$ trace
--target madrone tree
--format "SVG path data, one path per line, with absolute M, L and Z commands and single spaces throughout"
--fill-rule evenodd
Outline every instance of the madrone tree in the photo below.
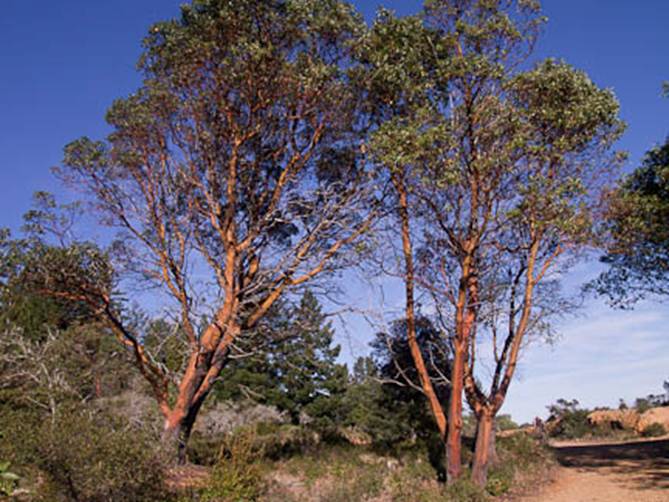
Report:
M 347 71 L 350 48 L 364 26 L 351 7 L 335 0 L 297 0 L 247 1 L 198 0 L 182 7 L 181 18 L 154 25 L 150 30 L 139 65 L 144 81 L 136 93 L 115 102 L 106 115 L 112 131 L 104 142 L 83 138 L 68 144 L 60 174 L 70 186 L 84 190 L 104 223 L 120 231 L 112 249 L 117 270 L 154 285 L 186 340 L 186 359 L 180 371 L 168 371 L 143 344 L 143 334 L 127 321 L 115 298 L 116 291 L 105 284 L 88 291 L 60 289 L 53 294 L 71 295 L 94 306 L 99 316 L 134 355 L 136 364 L 150 384 L 164 418 L 164 438 L 170 442 L 178 438 L 181 454 L 200 408 L 229 359 L 237 339 L 257 327 L 274 302 L 289 291 L 351 262 L 354 242 L 369 230 L 376 216 L 379 192 L 372 189 L 361 155 L 357 97 Z
M 425 28 L 421 15 L 397 18 L 391 12 L 382 10 L 360 45 L 358 56 L 361 67 L 367 76 L 364 80 L 374 129 L 370 149 L 380 177 L 387 180 L 392 188 L 389 204 L 391 217 L 388 232 L 390 246 L 385 246 L 382 255 L 391 247 L 392 260 L 383 256 L 377 263 L 385 273 L 401 278 L 404 284 L 405 302 L 404 312 L 405 336 L 419 386 L 426 398 L 442 441 L 446 441 L 448 424 L 443 402 L 429 370 L 430 361 L 426 361 L 419 337 L 420 321 L 417 314 L 415 256 L 417 234 L 414 198 L 415 186 L 420 183 L 421 174 L 416 165 L 430 149 L 429 145 L 438 140 L 439 127 L 432 128 L 422 122 L 429 119 L 433 89 L 444 84 L 444 63 L 449 60 L 446 48 L 435 32 Z M 415 385 L 403 370 L 398 376 L 407 385 Z M 440 386 L 449 385 L 448 378 L 442 369 Z
M 499 179 L 499 185 L 491 191 L 482 190 L 487 201 L 480 212 L 481 238 L 474 253 L 467 291 L 467 303 L 471 318 L 469 341 L 464 371 L 466 396 L 478 420 L 478 426 L 472 474 L 474 482 L 485 485 L 494 433 L 494 419 L 503 404 L 515 372 L 521 351 L 530 336 L 549 332 L 551 320 L 565 313 L 570 307 L 568 300 L 560 296 L 559 281 L 578 255 L 595 242 L 595 228 L 604 194 L 615 178 L 619 157 L 610 149 L 625 128 L 618 117 L 618 103 L 610 91 L 598 87 L 583 73 L 562 62 L 548 60 L 536 65 L 534 69 L 514 76 L 504 83 L 501 97 L 510 111 L 516 130 L 510 139 L 517 148 L 517 159 L 512 156 L 498 166 L 493 175 Z M 484 148 L 481 152 L 482 165 L 498 163 Z M 487 368 L 487 362 L 491 362 L 492 376 L 486 380 Z M 475 201 L 479 192 L 472 190 L 468 200 Z M 489 386 L 487 391 L 483 390 L 485 380 Z M 481 346 L 490 353 L 482 353 Z
M 467 299 L 474 258 L 483 229 L 479 220 L 484 202 L 483 185 L 494 192 L 502 181 L 494 171 L 517 159 L 517 146 L 511 141 L 515 125 L 499 96 L 503 81 L 529 53 L 542 20 L 536 2 L 462 0 L 458 1 L 427 1 L 422 15 L 410 20 L 380 20 L 374 28 L 388 40 L 381 45 L 379 71 L 393 81 L 403 76 L 407 81 L 399 97 L 391 97 L 395 113 L 381 124 L 372 143 L 377 159 L 389 169 L 397 197 L 397 212 L 400 223 L 407 299 L 407 319 L 411 319 L 416 286 L 449 303 L 454 321 L 443 326 L 452 347 L 451 392 L 447 410 L 436 400 L 426 372 L 420 370 L 424 365 L 417 356 L 416 363 L 426 395 L 430 398 L 434 415 L 445 441 L 448 479 L 452 481 L 461 474 L 461 443 L 464 371 L 473 311 Z M 383 57 L 389 45 L 405 55 L 390 66 Z M 395 27 L 413 23 L 410 35 Z M 441 273 L 433 274 L 433 263 L 439 263 Z M 475 192 L 473 201 L 469 196 L 470 191 Z
M 434 71 L 423 73 L 425 91 L 418 113 L 406 113 L 383 126 L 373 142 L 385 165 L 410 166 L 413 176 L 406 192 L 411 198 L 406 211 L 422 236 L 414 270 L 406 278 L 431 295 L 444 332 L 449 333 L 452 348 L 451 393 L 448 411 L 447 474 L 450 481 L 461 474 L 462 397 L 464 392 L 479 421 L 473 476 L 476 483 L 485 484 L 494 417 L 501 407 L 514 374 L 521 347 L 528 334 L 544 326 L 549 310 L 542 310 L 538 298 L 548 287 L 547 279 L 589 242 L 592 219 L 603 183 L 610 176 L 612 161 L 607 151 L 622 129 L 617 117 L 617 103 L 610 92 L 599 89 L 583 74 L 560 62 L 548 61 L 523 74 L 518 70 L 530 54 L 542 20 L 537 2 L 509 1 L 427 1 L 422 23 L 433 35 L 432 50 L 421 59 Z M 477 349 L 482 338 L 493 348 L 494 367 L 490 393 L 482 392 L 476 373 Z M 554 300 L 552 313 L 563 305 Z
M 514 196 L 517 188 L 510 183 L 508 173 L 523 153 L 517 137 L 518 123 L 504 97 L 504 83 L 531 52 L 542 22 L 538 2 L 505 0 L 491 2 L 474 0 L 454 1 L 426 1 L 424 16 L 426 25 L 437 32 L 448 46 L 447 83 L 437 89 L 434 121 L 439 124 L 439 137 L 422 168 L 422 181 L 417 190 L 418 210 L 422 217 L 424 240 L 419 267 L 420 285 L 431 294 L 444 330 L 450 334 L 453 355 L 447 448 L 447 472 L 449 481 L 461 475 L 461 437 L 463 425 L 463 392 L 467 361 L 475 327 L 478 300 L 475 291 L 479 277 L 477 262 L 482 243 L 494 228 L 491 216 L 497 208 L 499 198 Z

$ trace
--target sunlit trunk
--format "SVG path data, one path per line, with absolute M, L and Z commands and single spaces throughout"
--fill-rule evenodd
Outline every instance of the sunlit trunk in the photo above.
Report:
M 484 410 L 478 418 L 478 423 L 475 447 L 472 471 L 472 479 L 474 483 L 481 487 L 485 487 L 487 481 L 488 469 L 491 464 L 491 453 L 496 454 L 494 443 L 494 417 L 490 411 Z
M 193 427 L 203 404 L 212 388 L 213 382 L 228 361 L 227 351 L 220 358 L 218 362 L 204 361 L 200 359 L 194 359 L 194 364 L 189 366 L 184 374 L 176 401 L 172 407 L 164 412 L 165 418 L 162 440 L 170 448 L 175 447 L 179 464 L 185 463 L 187 447 Z
M 424 394 L 427 398 L 442 440 L 446 439 L 447 429 L 447 420 L 431 380 L 416 337 L 416 330 L 414 290 L 415 284 L 412 243 L 411 239 L 407 189 L 402 179 L 398 176 L 393 176 L 393 182 L 398 194 L 398 213 L 401 225 L 401 232 L 405 269 L 404 279 L 405 287 L 405 309 L 407 332 L 407 338 L 410 352 L 416 368 Z
M 169 448 L 174 448 L 176 451 L 176 457 L 179 464 L 184 464 L 187 459 L 187 448 L 192 430 L 200 410 L 202 401 L 192 404 L 187 411 L 176 409 L 165 419 L 162 440 L 165 445 Z
M 446 444 L 446 471 L 448 484 L 460 477 L 462 471 L 461 448 L 461 439 L 463 422 L 462 417 L 464 357 L 464 352 L 461 348 L 456 346 L 455 349 L 453 365 L 451 375 L 451 387 L 448 414 L 448 432 Z

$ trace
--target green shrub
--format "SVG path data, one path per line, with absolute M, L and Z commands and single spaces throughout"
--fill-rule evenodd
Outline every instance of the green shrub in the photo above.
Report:
M 376 496 L 380 493 L 383 487 L 384 478 L 386 471 L 385 466 L 379 464 L 373 465 L 348 464 L 344 465 L 335 466 L 333 485 L 324 495 L 324 499 L 330 502 L 346 502 L 367 500 Z
M 44 417 L 34 411 L 25 408 L 13 409 L 3 406 L 0 410 L 0 458 L 6 461 L 10 461 L 14 465 L 25 465 L 33 462 L 37 460 L 38 456 L 36 449 L 36 445 L 38 441 L 38 435 L 34 432 L 40 430 L 44 421 Z
M 577 400 L 572 400 L 558 399 L 557 402 L 549 406 L 549 410 L 551 418 L 549 420 L 556 424 L 550 428 L 549 433 L 551 437 L 556 437 L 568 439 L 576 439 L 581 438 L 592 433 L 593 429 L 587 418 L 590 410 L 581 409 Z
M 262 451 L 265 457 L 274 460 L 287 457 L 296 454 L 302 454 L 313 450 L 319 445 L 321 440 L 319 433 L 307 427 L 283 424 L 268 424 L 260 423 L 255 426 L 255 434 L 256 448 Z
M 201 500 L 205 502 L 224 501 L 245 502 L 258 500 L 265 490 L 261 466 L 257 460 L 262 457 L 263 452 L 259 448 L 254 429 L 242 429 L 233 434 L 227 435 L 222 445 L 218 463 L 215 466 L 208 484 L 201 492 Z
M 495 419 L 495 423 L 497 430 L 502 431 L 517 429 L 519 428 L 519 425 L 513 420 L 509 414 L 499 414 Z
M 455 502 L 486 502 L 490 500 L 486 493 L 470 481 L 468 473 L 464 473 L 462 478 L 449 485 L 444 488 L 442 496 L 444 501 Z
M 587 435 L 591 432 L 591 427 L 587 419 L 588 414 L 588 410 L 577 410 L 563 416 L 560 423 L 556 429 L 554 436 L 570 439 L 576 439 L 581 438 Z
M 487 493 L 496 497 L 507 493 L 512 490 L 521 491 L 535 485 L 539 479 L 545 478 L 546 474 L 555 464 L 555 457 L 551 450 L 545 446 L 538 440 L 527 433 L 521 432 L 509 436 L 497 438 L 496 445 L 498 458 L 498 462 L 490 469 L 486 489 Z
M 497 451 L 502 462 L 508 462 L 520 467 L 535 464 L 543 459 L 546 460 L 550 455 L 547 449 L 538 441 L 526 433 L 521 432 L 507 437 L 497 437 L 496 442 Z
M 219 458 L 222 445 L 225 440 L 225 435 L 217 434 L 205 434 L 198 432 L 194 432 L 189 439 L 187 454 L 189 462 L 200 465 L 209 466 L 213 466 L 217 464 Z
M 321 437 L 317 432 L 306 426 L 299 426 L 287 424 L 259 423 L 252 426 L 240 428 L 230 434 L 218 434 L 214 435 L 194 434 L 189 443 L 189 460 L 200 465 L 214 465 L 218 463 L 221 450 L 232 435 L 249 434 L 253 437 L 253 449 L 263 458 L 277 460 L 299 454 L 303 454 L 313 450 L 321 443 Z
M 10 462 L 0 462 L 0 495 L 8 496 L 12 495 L 17 485 L 20 478 L 17 474 L 14 473 L 9 470 Z
M 489 471 L 488 478 L 485 490 L 491 495 L 498 496 L 505 494 L 509 491 L 513 483 L 515 471 L 513 464 L 505 462 L 494 468 Z
M 642 414 L 646 411 L 647 411 L 653 407 L 653 404 L 649 399 L 645 398 L 637 398 L 635 402 L 635 407 L 636 411 L 640 414 Z
M 48 477 L 42 496 L 45 500 L 63 497 L 67 500 L 90 502 L 115 500 L 132 501 L 152 501 L 169 499 L 164 489 L 165 457 L 155 448 L 155 441 L 125 424 L 106 417 L 94 416 L 82 411 L 61 414 L 52 422 L 47 422 L 42 429 L 38 446 L 39 457 L 37 465 Z
M 658 423 L 652 423 L 644 429 L 640 434 L 644 437 L 658 437 L 667 434 L 667 432 L 665 428 L 662 424 Z

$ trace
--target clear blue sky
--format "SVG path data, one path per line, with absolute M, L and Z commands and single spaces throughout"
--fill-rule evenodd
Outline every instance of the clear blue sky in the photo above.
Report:
M 83 0 L 2 0 L 0 31 L 0 226 L 17 227 L 34 191 L 43 189 L 63 194 L 48 170 L 60 161 L 63 145 L 81 135 L 100 137 L 106 132 L 103 116 L 111 101 L 134 90 L 140 81 L 134 67 L 146 28 L 154 21 L 174 16 L 178 11 L 176 0 L 115 0 L 111 2 Z M 536 57 L 557 56 L 588 72 L 599 85 L 613 88 L 621 103 L 623 117 L 629 124 L 628 131 L 619 146 L 630 152 L 630 166 L 635 165 L 647 149 L 669 134 L 669 100 L 660 98 L 660 82 L 669 79 L 669 3 L 665 0 L 544 0 L 544 10 L 549 19 Z M 598 302 L 591 302 L 578 321 L 564 324 L 562 341 L 553 349 L 538 347 L 530 350 L 521 369 L 521 381 L 514 383 L 506 410 L 524 420 L 541 413 L 551 399 L 562 396 L 580 398 L 585 404 L 613 404 L 619 396 L 627 398 L 661 390 L 661 379 L 669 376 L 668 306 L 643 305 L 633 313 L 614 313 Z M 418 10 L 421 2 L 393 0 L 382 3 L 404 15 Z M 369 20 L 381 2 L 358 0 L 354 2 Z M 367 338 L 349 344 L 356 353 L 362 351 Z M 581 354 L 575 362 L 567 356 L 575 350 Z M 582 267 L 582 275 L 588 276 L 588 266 Z

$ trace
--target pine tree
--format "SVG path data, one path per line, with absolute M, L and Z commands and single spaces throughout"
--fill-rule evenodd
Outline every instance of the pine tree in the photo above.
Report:
M 315 295 L 308 290 L 294 307 L 281 306 L 274 311 L 262 329 L 266 331 L 263 338 L 271 340 L 268 344 L 248 357 L 238 359 L 224 371 L 223 376 L 228 385 L 225 389 L 216 389 L 216 399 L 239 399 L 248 398 L 277 408 L 288 413 L 293 423 L 298 423 L 307 416 L 319 426 L 324 427 L 335 425 L 340 419 L 339 402 L 346 389 L 347 379 L 347 366 L 336 362 L 340 352 L 340 345 L 333 345 L 334 330 Z

